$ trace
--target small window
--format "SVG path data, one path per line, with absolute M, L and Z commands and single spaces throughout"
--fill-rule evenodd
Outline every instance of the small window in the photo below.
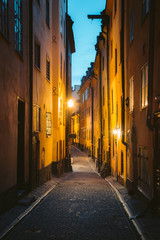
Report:
M 105 89 L 103 85 L 103 107 L 105 104 Z
M 145 18 L 149 12 L 149 0 L 143 0 L 142 5 L 142 20 L 143 22 Z
M 132 77 L 129 81 L 129 95 L 130 93 L 129 102 L 129 106 L 130 112 L 133 112 L 134 106 L 134 78 Z
M 46 78 L 49 82 L 50 80 L 50 62 L 48 56 L 46 59 Z
M 117 73 L 117 47 L 115 50 L 115 76 Z
M 52 133 L 52 125 L 51 116 L 51 112 L 46 112 L 46 135 L 47 137 L 51 135 Z
M 102 58 L 102 71 L 104 71 L 104 55 Z
M 134 39 L 134 9 L 132 9 L 130 19 L 130 44 Z
M 9 36 L 9 28 L 8 13 L 8 0 L 1 0 L 0 3 L 0 31 L 8 40 Z
M 46 22 L 49 27 L 50 24 L 50 5 L 49 0 L 46 0 Z
M 17 52 L 18 52 L 21 56 L 23 51 L 22 46 L 22 36 L 23 38 L 22 31 L 23 33 L 22 28 L 22 0 L 14 0 L 14 21 L 15 37 L 15 48 Z
M 113 57 L 113 40 L 111 40 L 111 60 Z
M 114 3 L 115 13 L 116 15 L 117 7 L 117 0 L 114 0 Z
M 63 37 L 63 21 L 64 23 L 63 16 L 63 8 L 61 6 L 61 11 L 60 24 L 60 31 Z
M 60 59 L 60 77 L 62 80 L 62 54 L 61 52 Z
M 34 122 L 33 127 L 34 125 L 34 131 L 39 132 L 40 130 L 40 107 L 36 105 L 34 105 L 33 110 L 33 116 Z
M 141 70 L 141 108 L 143 108 L 147 106 L 148 104 L 148 64 L 147 64 L 143 66 Z
M 35 41 L 35 65 L 40 71 L 40 45 L 38 41 Z

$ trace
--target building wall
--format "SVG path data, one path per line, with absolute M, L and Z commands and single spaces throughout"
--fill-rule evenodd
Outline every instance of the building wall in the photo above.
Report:
M 1 98 L 0 107 L 1 111 L 0 116 L 0 144 L 1 148 L 0 165 L 0 211 L 14 202 L 16 198 L 18 185 L 27 185 L 29 178 L 29 108 L 30 98 L 29 91 L 29 34 L 28 36 L 29 28 L 28 24 L 29 14 L 29 5 L 28 1 L 25 1 L 22 6 L 23 26 L 23 53 L 21 57 L 15 49 L 15 45 L 14 18 L 14 1 L 9 1 L 8 10 L 8 24 L 9 34 L 8 38 L 4 36 L 2 29 L 0 31 L 0 77 L 0 92 Z M 18 183 L 17 175 L 18 163 L 18 117 L 18 101 L 22 101 L 24 104 L 24 118 L 25 116 L 24 125 L 24 166 L 20 169 L 23 169 L 24 173 L 23 179 Z M 22 141 L 22 140 L 19 136 L 19 140 Z
M 33 3 L 33 44 L 34 48 L 33 55 L 33 132 L 34 132 L 38 132 L 39 146 L 39 157 L 38 161 L 39 181 L 41 182 L 45 181 L 51 177 L 52 150 L 52 134 L 47 134 L 46 118 L 46 114 L 51 114 L 51 122 L 53 117 L 52 104 L 52 45 L 52 1 L 49 2 L 49 25 L 47 24 L 46 17 L 46 2 L 41 0 L 40 4 L 35 0 Z M 34 109 L 37 105 L 40 109 L 40 130 L 38 131 L 36 130 L 35 121 L 34 122 L 35 117 L 35 113 Z M 36 66 L 35 61 L 35 41 L 40 45 L 40 68 Z M 48 81 L 46 74 L 46 59 L 48 59 L 50 63 L 50 78 Z

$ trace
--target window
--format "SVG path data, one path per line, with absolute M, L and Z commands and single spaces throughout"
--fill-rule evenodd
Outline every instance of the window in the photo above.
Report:
M 61 52 L 60 59 L 60 77 L 62 80 L 62 54 Z
M 46 112 L 46 135 L 47 137 L 51 135 L 52 133 L 52 125 L 51 116 L 51 112 Z
M 111 60 L 113 56 L 113 40 L 111 40 Z
M 143 0 L 142 5 L 142 20 L 143 22 L 145 18 L 149 11 L 149 0 Z
M 38 41 L 35 41 L 35 65 L 40 71 L 40 45 Z
M 63 21 L 64 23 L 63 16 L 63 10 L 61 6 L 61 11 L 60 24 L 60 31 L 63 37 Z
M 115 74 L 117 74 L 117 47 L 115 50 Z
M 115 13 L 116 15 L 117 7 L 117 0 L 114 0 L 114 3 Z
M 47 56 L 46 61 L 46 78 L 49 82 L 50 80 L 50 62 Z
M 105 136 L 105 119 L 103 119 L 103 136 Z
M 129 106 L 130 112 L 133 112 L 134 106 L 134 78 L 132 77 L 129 81 Z
M 49 22 L 50 19 L 49 18 L 50 14 L 49 16 L 50 9 L 49 0 L 46 0 L 46 22 L 49 28 L 50 20 Z
M 104 55 L 102 58 L 102 69 L 104 72 Z
M 9 36 L 9 29 L 8 14 L 8 0 L 1 0 L 0 3 L 0 31 L 8 40 Z
M 39 130 L 40 132 L 40 107 L 36 105 L 34 105 L 33 110 L 33 116 L 34 122 L 33 127 L 34 125 L 34 131 L 38 132 Z
M 111 90 L 111 94 L 112 106 L 112 113 L 114 113 L 114 100 L 113 89 Z
M 142 67 L 141 72 L 141 108 L 143 108 L 147 106 L 148 104 L 148 64 L 146 64 Z
M 130 44 L 134 39 L 134 9 L 132 9 L 130 19 Z
M 15 48 L 20 55 L 22 55 L 22 36 L 23 38 L 22 33 L 22 0 L 14 0 L 14 20 L 15 36 Z
M 103 85 L 103 107 L 105 104 L 105 89 Z

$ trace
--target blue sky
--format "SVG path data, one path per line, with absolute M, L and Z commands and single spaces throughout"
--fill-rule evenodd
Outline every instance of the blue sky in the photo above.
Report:
M 69 14 L 74 22 L 73 27 L 75 42 L 76 51 L 72 56 L 72 85 L 80 84 L 81 79 L 85 74 L 88 67 L 90 67 L 90 63 L 95 61 L 95 48 L 96 40 L 98 35 L 101 30 L 101 20 L 93 20 L 93 21 L 87 18 L 88 13 L 89 14 L 99 14 L 105 7 L 106 0 L 68 0 L 68 10 Z

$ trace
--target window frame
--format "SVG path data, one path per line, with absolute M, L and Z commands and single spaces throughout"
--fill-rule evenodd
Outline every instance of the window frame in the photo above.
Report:
M 51 112 L 48 112 L 46 111 L 46 137 L 50 137 L 52 134 L 52 116 Z M 48 129 L 51 131 L 47 131 Z
M 23 55 L 23 7 L 22 0 L 14 0 L 14 25 L 15 41 L 15 49 L 18 54 L 22 57 Z M 18 13 L 17 15 L 16 13 L 16 9 L 18 12 Z M 19 13 L 19 8 L 20 8 L 20 12 Z M 16 33 L 16 29 L 18 29 L 17 31 Z M 16 22 L 17 19 L 17 24 Z M 17 8 L 18 7 L 18 11 Z M 17 4 L 18 2 L 18 5 Z
M 6 6 L 6 2 L 3 0 L 0 3 L 0 32 L 8 41 L 9 39 L 9 15 L 8 17 L 9 1 L 7 0 L 7 4 Z M 4 13 L 2 13 L 2 10 L 4 6 Z
M 141 69 L 141 96 L 140 94 L 141 98 L 141 109 L 143 109 L 147 107 L 148 105 L 148 61 L 146 64 L 145 63 Z M 144 72 L 144 76 L 143 74 Z
M 41 45 L 39 41 L 35 38 L 34 45 L 34 64 L 36 68 L 40 71 L 41 69 Z M 40 51 L 37 52 L 36 50 L 36 46 L 40 47 L 39 48 L 38 50 Z M 39 52 L 38 56 L 37 54 Z M 37 59 L 38 57 L 39 61 Z

